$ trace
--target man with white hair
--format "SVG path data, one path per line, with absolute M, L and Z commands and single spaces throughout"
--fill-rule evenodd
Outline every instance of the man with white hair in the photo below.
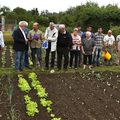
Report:
M 46 29 L 45 34 L 45 38 L 48 42 L 48 48 L 46 50 L 45 63 L 45 67 L 48 71 L 49 67 L 49 55 L 51 52 L 51 71 L 55 72 L 54 71 L 55 56 L 57 43 L 58 31 L 55 27 L 54 23 L 52 22 L 50 22 L 49 27 Z
M 112 34 L 112 30 L 108 30 L 108 34 L 104 37 L 103 42 L 104 42 L 104 46 L 105 50 L 107 50 L 111 55 L 111 57 L 113 53 L 113 49 L 115 44 L 115 38 Z M 111 58 L 108 62 L 107 60 L 106 63 L 107 65 L 111 65 L 112 57 Z
M 57 46 L 57 66 L 58 70 L 61 70 L 62 64 L 62 59 L 64 56 L 64 65 L 63 66 L 64 70 L 67 70 L 68 66 L 69 57 L 69 53 L 72 46 L 72 38 L 71 34 L 67 32 L 64 24 L 62 24 L 58 27 L 60 28 L 58 35 Z
M 87 58 L 89 61 L 89 69 L 91 69 L 92 65 L 92 58 L 93 56 L 92 55 L 94 54 L 96 46 L 95 47 L 95 42 L 94 41 L 91 37 L 91 32 L 87 31 L 86 33 L 86 37 L 82 42 L 82 46 L 83 58 L 83 62 L 84 66 L 83 69 L 85 69 L 87 65 Z
M 18 72 L 21 71 L 23 71 L 24 67 L 24 61 L 26 45 L 28 44 L 28 40 L 25 34 L 24 30 L 26 26 L 26 22 L 24 21 L 20 21 L 19 24 L 19 28 L 18 28 L 14 31 L 14 35 L 13 40 L 14 38 L 13 48 L 15 52 L 15 67 Z

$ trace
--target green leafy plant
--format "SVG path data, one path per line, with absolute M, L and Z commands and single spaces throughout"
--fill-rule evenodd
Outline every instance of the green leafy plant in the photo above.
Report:
M 21 91 L 28 93 L 31 89 L 31 88 L 28 83 L 27 80 L 24 79 L 22 75 L 18 75 L 19 80 L 18 81 L 18 87 L 19 87 Z
M 24 98 L 26 105 L 26 112 L 28 116 L 33 116 L 31 117 L 35 116 L 35 114 L 39 113 L 39 111 L 37 107 L 38 107 L 37 103 L 33 101 L 31 101 L 31 98 L 27 95 L 25 95 Z

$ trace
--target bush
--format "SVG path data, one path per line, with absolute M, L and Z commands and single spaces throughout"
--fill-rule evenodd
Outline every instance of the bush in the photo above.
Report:
M 112 26 L 111 29 L 113 32 L 113 34 L 116 38 L 118 34 L 119 36 L 120 32 L 120 26 Z

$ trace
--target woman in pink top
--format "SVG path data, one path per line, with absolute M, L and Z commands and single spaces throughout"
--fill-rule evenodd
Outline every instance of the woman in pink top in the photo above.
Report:
M 73 59 L 74 61 L 74 68 L 77 69 L 78 65 L 78 58 L 79 54 L 81 51 L 81 38 L 78 34 L 78 30 L 79 29 L 75 28 L 73 33 L 72 34 L 72 45 L 73 43 L 72 48 L 70 52 L 70 69 L 73 65 Z

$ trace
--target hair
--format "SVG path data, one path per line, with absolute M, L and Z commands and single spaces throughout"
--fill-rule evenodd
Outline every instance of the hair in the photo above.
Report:
M 78 28 L 74 28 L 74 31 L 78 31 Z
M 92 27 L 93 29 L 93 26 L 91 25 L 87 25 L 87 29 L 88 27 Z
M 55 25 L 54 22 L 51 22 L 48 24 L 54 26 Z
M 34 23 L 33 24 L 33 25 L 36 24 L 38 27 L 39 25 L 40 24 L 36 22 Z
M 61 28 L 65 28 L 65 24 L 60 24 L 59 26 L 60 30 Z
M 19 24 L 19 26 L 23 25 L 28 26 L 28 23 L 25 21 L 20 21 Z
M 91 37 L 91 32 L 87 31 L 86 34 L 89 34 Z

